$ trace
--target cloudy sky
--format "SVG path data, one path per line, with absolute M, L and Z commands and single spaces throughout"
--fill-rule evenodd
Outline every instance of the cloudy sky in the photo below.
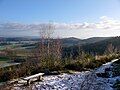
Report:
M 55 28 L 54 29 L 54 36 L 64 37 L 68 37 L 87 38 L 91 37 L 116 36 L 120 36 L 120 0 L 0 0 L 0 36 L 15 36 L 13 37 L 20 36 L 38 36 L 39 32 L 43 25 L 49 26 L 49 22 L 52 22 L 52 24 Z

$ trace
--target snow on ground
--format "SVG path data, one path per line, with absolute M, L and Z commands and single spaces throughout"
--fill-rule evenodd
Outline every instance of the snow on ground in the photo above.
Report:
M 112 61 L 105 64 L 104 64 L 96 70 L 96 73 L 104 73 L 106 68 L 112 68 L 111 64 L 118 60 L 119 59 L 116 59 L 112 60 Z
M 97 77 L 96 73 L 101 73 L 101 72 L 103 73 L 106 67 L 107 68 L 111 67 L 111 65 L 114 61 L 118 60 L 116 59 L 111 62 L 107 63 L 103 65 L 99 68 L 93 71 L 77 72 L 79 73 L 71 74 L 65 74 L 59 75 L 49 76 L 45 76 L 43 81 L 41 82 L 36 82 L 29 87 L 29 89 L 31 88 L 33 90 L 113 90 L 112 85 L 113 87 L 113 84 L 117 81 L 115 80 L 120 80 L 120 77 L 108 78 Z M 22 88 L 18 86 L 19 87 L 14 87 L 13 90 L 27 90 L 27 89 L 22 87 Z
M 71 75 L 65 74 L 56 76 L 46 77 L 45 76 L 45 81 L 44 79 L 43 83 L 39 84 L 41 83 L 36 83 L 36 85 L 34 85 L 33 89 L 36 90 L 40 89 L 43 90 L 69 90 L 67 89 L 72 90 L 79 90 L 81 86 L 82 81 L 84 80 L 85 76 L 89 74 L 89 72 L 82 72 L 80 73 Z

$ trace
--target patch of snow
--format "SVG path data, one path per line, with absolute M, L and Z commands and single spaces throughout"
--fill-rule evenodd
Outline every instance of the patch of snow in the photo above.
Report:
M 32 84 L 31 85 L 29 88 L 31 87 L 32 90 L 113 90 L 112 85 L 113 87 L 113 84 L 117 81 L 115 80 L 120 80 L 120 76 L 116 77 L 107 78 L 97 77 L 96 73 L 103 73 L 105 70 L 105 68 L 110 68 L 112 67 L 111 64 L 119 59 L 116 59 L 112 61 L 102 65 L 101 67 L 93 71 L 77 72 L 79 73 L 71 74 L 66 74 L 58 75 L 48 76 L 44 76 L 44 80 L 41 82 L 34 82 L 36 83 Z M 24 89 L 18 86 L 19 87 L 16 87 L 12 90 L 26 90 L 26 88 L 24 88 Z
M 96 73 L 104 73 L 106 68 L 112 68 L 111 64 L 118 60 L 119 59 L 116 59 L 112 60 L 112 61 L 105 64 L 104 64 L 96 70 Z

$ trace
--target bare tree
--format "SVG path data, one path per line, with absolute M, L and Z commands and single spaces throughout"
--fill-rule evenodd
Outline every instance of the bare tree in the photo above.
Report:
M 38 50 L 37 48 L 35 55 L 36 58 L 39 62 L 40 66 L 41 66 L 43 67 L 49 65 L 47 66 L 52 65 L 54 65 L 55 58 L 56 60 L 59 59 L 60 59 L 61 55 L 61 43 L 59 38 L 55 39 L 53 34 L 55 29 L 54 24 L 52 23 L 48 23 L 46 24 L 41 24 L 41 26 L 39 30 L 40 30 L 39 35 L 40 33 L 40 41 L 38 46 Z
M 105 54 L 113 54 L 115 49 L 115 47 L 111 44 L 109 44 L 106 49 Z

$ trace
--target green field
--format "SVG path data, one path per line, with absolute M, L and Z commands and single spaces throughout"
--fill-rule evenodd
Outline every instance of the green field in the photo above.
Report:
M 7 48 L 15 49 L 19 50 L 24 49 L 22 50 L 29 48 L 34 48 L 35 46 L 28 45 L 20 44 L 12 44 L 8 45 L 0 45 L 0 50 L 5 50 Z
M 0 46 L 0 50 L 4 50 L 5 48 L 5 46 Z
M 0 66 L 1 66 L 7 63 L 9 59 L 8 57 L 0 57 Z
M 0 61 L 8 61 L 10 59 L 7 57 L 0 57 Z

